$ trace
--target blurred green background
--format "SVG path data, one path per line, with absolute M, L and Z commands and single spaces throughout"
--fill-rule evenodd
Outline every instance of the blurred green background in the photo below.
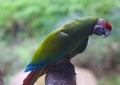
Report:
M 19 70 L 24 68 L 28 61 L 29 61 L 35 50 L 39 45 L 46 35 L 56 28 L 64 24 L 68 21 L 72 19 L 89 16 L 98 16 L 107 20 L 113 25 L 113 30 L 109 38 L 105 39 L 95 36 L 90 37 L 88 46 L 86 50 L 83 54 L 77 55 L 72 61 L 75 65 L 90 69 L 91 70 L 96 74 L 98 78 L 100 78 L 98 81 L 100 85 L 120 85 L 120 78 L 118 74 L 120 74 L 120 32 L 120 0 L 0 0 L 0 67 L 1 71 L 4 76 L 4 80 L 7 85 L 10 78 L 11 78 L 14 73 L 19 71 Z

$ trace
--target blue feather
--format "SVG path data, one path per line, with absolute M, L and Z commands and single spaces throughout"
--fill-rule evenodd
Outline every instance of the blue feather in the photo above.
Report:
M 25 73 L 26 72 L 33 70 L 37 70 L 42 68 L 51 62 L 41 61 L 43 62 L 35 63 L 28 63 L 25 69 Z
M 65 57 L 63 55 L 67 52 L 62 52 L 55 57 L 54 58 L 54 59 L 49 60 L 45 60 L 38 62 L 31 63 L 31 62 L 27 64 L 26 69 L 25 67 L 25 72 L 28 72 L 29 71 L 41 69 L 46 66 L 50 64 L 55 63 L 59 60 L 61 59 L 59 58 Z

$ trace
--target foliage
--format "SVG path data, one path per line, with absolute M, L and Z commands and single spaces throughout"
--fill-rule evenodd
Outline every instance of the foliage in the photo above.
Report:
M 0 3 L 0 9 L 1 13 L 0 22 L 0 26 L 2 31 L 0 34 L 0 36 L 4 36 L 3 33 L 7 30 L 12 28 L 14 24 L 13 22 L 17 22 L 20 30 L 23 30 L 27 37 L 28 36 L 32 36 L 37 35 L 37 36 L 45 34 L 49 32 L 55 27 L 56 21 L 58 21 L 60 18 L 68 16 L 74 13 L 76 13 L 80 16 L 99 16 L 107 18 L 106 16 L 108 15 L 113 7 L 116 7 L 116 4 L 117 0 L 100 0 L 99 3 L 95 0 L 91 0 L 87 1 L 83 0 L 47 0 L 42 1 L 42 0 L 6 0 L 1 0 Z M 43 34 L 41 33 L 44 32 Z M 23 33 L 22 31 L 21 33 Z
M 118 76 L 110 75 L 112 76 L 108 76 L 106 79 L 102 79 L 100 80 L 98 85 L 120 85 L 120 77 Z
M 120 49 L 118 48 L 120 44 L 120 38 L 117 37 L 120 36 L 120 31 L 119 27 L 120 27 L 119 21 L 120 17 L 120 6 L 119 4 L 120 0 L 98 0 L 100 1 L 92 0 L 43 0 L 0 0 L 0 41 L 0 63 L 4 63 L 10 68 L 6 68 L 11 72 L 8 73 L 13 73 L 22 68 L 29 60 L 35 50 L 40 43 L 47 34 L 54 29 L 63 23 L 63 24 L 70 19 L 86 16 L 97 16 L 102 17 L 108 20 L 112 23 L 113 27 L 113 30 L 111 34 L 110 38 L 106 39 L 107 40 L 99 39 L 95 36 L 94 37 L 90 39 L 88 47 L 83 55 L 82 54 L 83 58 L 90 56 L 92 56 L 91 60 L 98 63 L 102 61 L 102 60 L 105 56 L 105 54 L 109 54 L 113 51 L 108 51 L 110 50 L 108 45 L 112 43 L 113 45 L 113 43 L 117 44 L 117 51 L 120 52 Z M 81 58 L 77 58 L 77 60 L 82 60 Z M 7 80 L 10 78 L 6 78 Z M 108 78 L 108 82 L 110 82 L 109 80 Z M 116 77 L 115 80 L 117 80 Z M 119 57 L 118 55 L 117 58 Z

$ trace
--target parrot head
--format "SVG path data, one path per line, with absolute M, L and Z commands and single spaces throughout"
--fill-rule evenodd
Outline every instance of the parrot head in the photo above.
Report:
M 97 23 L 94 27 L 94 34 L 102 36 L 105 38 L 109 36 L 111 31 L 112 31 L 112 25 L 108 22 L 103 19 L 99 18 L 98 17 Z

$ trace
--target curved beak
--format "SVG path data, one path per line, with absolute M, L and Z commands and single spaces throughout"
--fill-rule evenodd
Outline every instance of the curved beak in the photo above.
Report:
M 106 29 L 104 29 L 102 33 L 103 34 L 103 38 L 105 38 L 109 36 L 110 34 L 110 30 Z

